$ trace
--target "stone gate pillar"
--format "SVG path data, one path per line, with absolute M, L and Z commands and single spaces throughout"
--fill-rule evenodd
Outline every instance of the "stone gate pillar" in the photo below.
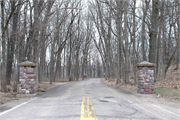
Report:
M 18 64 L 19 70 L 19 78 L 18 93 L 21 94 L 34 94 L 36 89 L 35 87 L 36 83 L 36 78 L 35 69 L 37 65 L 37 64 L 34 63 L 29 61 L 26 61 Z
M 142 62 L 138 64 L 137 65 L 137 70 L 138 86 L 138 93 L 143 94 L 154 94 L 154 84 L 155 64 L 145 61 Z

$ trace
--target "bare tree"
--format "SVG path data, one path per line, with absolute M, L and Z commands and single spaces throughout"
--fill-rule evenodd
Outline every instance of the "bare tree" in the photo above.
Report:
M 155 63 L 156 55 L 156 47 L 157 33 L 158 19 L 158 8 L 159 0 L 153 0 L 152 3 L 152 11 L 151 22 L 151 26 L 149 36 L 150 36 L 149 43 L 150 50 L 149 51 L 149 61 L 153 63 Z

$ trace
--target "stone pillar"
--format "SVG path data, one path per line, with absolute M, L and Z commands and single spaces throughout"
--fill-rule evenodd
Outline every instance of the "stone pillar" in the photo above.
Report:
M 137 68 L 138 72 L 137 70 L 138 85 L 138 93 L 143 94 L 154 94 L 154 78 L 155 72 L 154 74 L 155 68 L 155 64 L 145 61 L 142 62 L 138 64 L 137 63 Z
M 19 68 L 19 78 L 18 93 L 21 94 L 34 94 L 36 90 L 36 74 L 35 69 L 37 65 L 37 64 L 34 63 L 29 61 L 26 61 L 18 64 Z

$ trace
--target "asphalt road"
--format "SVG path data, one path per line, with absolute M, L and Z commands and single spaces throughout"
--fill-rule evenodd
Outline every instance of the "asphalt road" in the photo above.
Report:
M 157 104 L 153 103 L 145 102 L 137 97 L 127 92 L 112 88 L 104 84 L 99 79 L 93 78 L 95 79 L 88 79 L 83 81 L 73 82 L 68 83 L 63 85 L 57 86 L 38 97 L 33 98 L 26 102 L 20 104 L 6 111 L 0 113 L 0 120 L 161 120 L 165 119 L 170 120 L 180 120 L 180 115 L 179 117 L 180 109 L 175 110 L 175 109 L 170 110 L 166 109 L 166 106 L 161 106 Z

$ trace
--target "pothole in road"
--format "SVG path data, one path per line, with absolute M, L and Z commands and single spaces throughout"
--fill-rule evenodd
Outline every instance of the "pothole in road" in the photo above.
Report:
M 110 102 L 108 101 L 104 100 L 100 100 L 100 102 Z
M 106 98 L 115 98 L 111 96 L 106 96 L 108 97 L 103 97 Z

